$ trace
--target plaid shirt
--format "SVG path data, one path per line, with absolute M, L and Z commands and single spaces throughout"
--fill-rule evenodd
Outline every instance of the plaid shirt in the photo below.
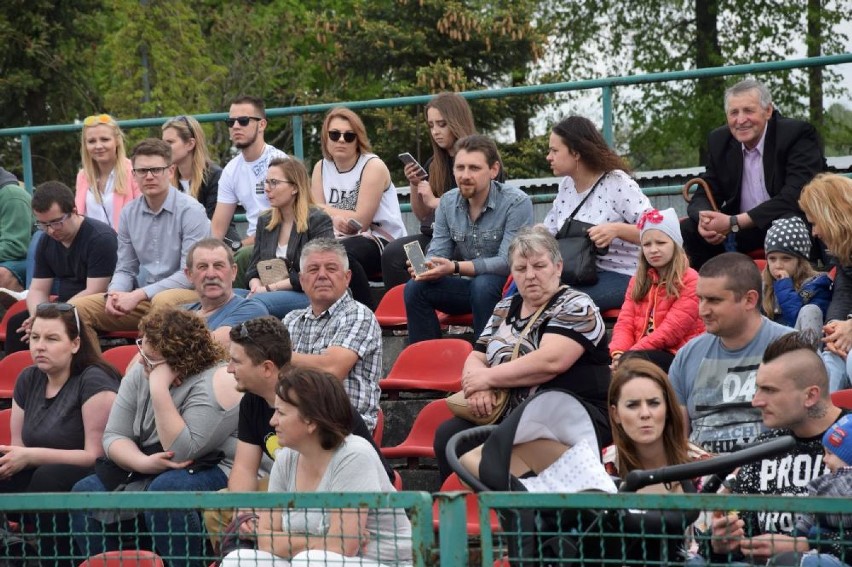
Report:
M 380 394 L 378 383 L 382 370 L 382 345 L 380 328 L 374 315 L 368 308 L 354 300 L 347 292 L 327 310 L 315 317 L 311 307 L 289 312 L 283 320 L 289 331 L 295 352 L 306 354 L 323 354 L 329 346 L 343 347 L 357 353 L 358 359 L 343 383 L 353 405 L 361 415 L 370 431 L 376 426 Z

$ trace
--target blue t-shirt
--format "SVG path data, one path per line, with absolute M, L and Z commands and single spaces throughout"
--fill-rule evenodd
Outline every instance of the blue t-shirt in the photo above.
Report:
M 223 326 L 232 327 L 248 320 L 267 315 L 269 314 L 265 306 L 259 302 L 246 299 L 235 294 L 229 301 L 206 319 L 207 326 L 211 331 Z M 190 311 L 200 311 L 201 307 L 200 301 L 195 303 L 186 305 L 184 308 Z

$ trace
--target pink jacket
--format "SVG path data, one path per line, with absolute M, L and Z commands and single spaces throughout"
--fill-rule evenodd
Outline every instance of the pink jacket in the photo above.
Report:
M 650 268 L 648 273 L 653 283 L 646 297 L 638 303 L 634 302 L 631 296 L 635 281 L 635 276 L 630 280 L 623 305 L 613 331 L 610 346 L 610 353 L 623 352 L 630 350 L 662 350 L 674 353 L 692 338 L 704 332 L 704 325 L 698 315 L 698 299 L 696 293 L 698 273 L 690 267 L 684 276 L 684 285 L 679 298 L 670 297 L 665 294 L 665 286 L 660 285 L 658 273 L 654 268 Z M 654 314 L 654 331 L 646 335 L 652 310 Z
M 124 206 L 141 194 L 132 173 L 132 164 L 130 159 L 124 158 L 124 165 L 126 169 L 130 192 L 124 195 L 114 194 L 113 201 L 113 220 L 112 225 L 113 229 L 117 231 L 121 212 Z M 89 184 L 83 169 L 78 172 L 76 182 L 75 203 L 78 213 L 85 216 L 86 210 L 86 199 L 89 188 Z

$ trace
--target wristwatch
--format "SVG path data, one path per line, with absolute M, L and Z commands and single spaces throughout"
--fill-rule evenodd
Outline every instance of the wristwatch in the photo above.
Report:
M 730 222 L 731 232 L 736 233 L 738 233 L 740 228 L 738 222 L 737 217 L 736 215 L 732 215 L 728 218 L 730 218 Z
M 454 261 L 454 270 L 453 274 L 456 275 L 460 275 L 460 265 L 458 261 Z

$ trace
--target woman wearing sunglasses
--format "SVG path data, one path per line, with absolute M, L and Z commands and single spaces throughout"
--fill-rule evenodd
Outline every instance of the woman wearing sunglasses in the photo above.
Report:
M 0 447 L 0 492 L 69 492 L 75 483 L 92 472 L 96 459 L 103 455 L 102 436 L 119 384 L 120 374 L 103 359 L 93 333 L 81 323 L 73 306 L 66 303 L 44 303 L 37 307 L 30 329 L 29 346 L 34 364 L 22 371 L 16 382 L 13 395 L 11 421 L 12 444 Z M 39 539 L 41 556 L 69 555 L 71 542 L 42 535 Z M 68 515 L 43 513 L 37 519 L 46 532 L 68 531 Z
M 328 214 L 314 204 L 310 192 L 310 182 L 307 170 L 300 160 L 289 157 L 273 159 L 270 163 L 265 184 L 265 192 L 272 208 L 261 214 L 258 220 L 255 243 L 246 273 L 251 297 L 266 306 L 269 314 L 281 319 L 292 310 L 307 307 L 310 303 L 299 282 L 299 264 L 302 248 L 311 240 L 322 237 L 333 238 L 332 221 Z M 266 283 L 261 279 L 259 263 L 278 258 L 286 265 L 286 275 L 275 282 L 264 276 Z
M 82 168 L 77 176 L 75 205 L 79 214 L 96 219 L 107 224 L 117 231 L 121 211 L 126 204 L 141 194 L 132 174 L 131 160 L 127 159 L 123 133 L 113 118 L 106 114 L 88 116 L 84 121 L 81 139 L 81 154 Z
M 331 215 L 335 232 L 341 238 L 350 258 L 350 263 L 360 266 L 368 276 L 381 274 L 381 256 L 384 246 L 395 239 L 406 235 L 395 188 L 391 180 L 388 168 L 380 158 L 372 153 L 363 122 L 357 114 L 347 108 L 334 108 L 326 115 L 322 129 L 322 152 L 324 157 L 314 166 L 311 190 L 314 200 Z M 355 297 L 372 308 L 372 302 L 368 295 L 365 300 Z M 353 276 L 359 269 L 353 265 Z
M 162 127 L 162 139 L 170 145 L 172 150 L 172 161 L 176 166 L 172 180 L 174 186 L 198 200 L 205 208 L 207 217 L 212 220 L 217 202 L 219 180 L 223 169 L 211 160 L 204 132 L 199 122 L 192 116 L 181 115 L 167 120 Z M 230 242 L 238 242 L 240 237 L 232 220 L 225 237 Z
M 214 491 L 225 487 L 236 447 L 236 430 L 241 394 L 236 391 L 236 383 L 223 364 L 225 353 L 211 336 L 203 319 L 182 309 L 161 308 L 147 315 L 140 323 L 140 363 L 132 368 L 123 379 L 103 435 L 103 446 L 110 463 L 100 464 L 95 474 L 82 479 L 72 488 L 76 492 L 101 492 L 122 489 L 128 491 Z M 144 522 L 151 534 L 157 551 L 161 556 L 173 558 L 171 564 L 184 566 L 207 565 L 202 559 L 205 538 L 200 516 L 196 510 L 158 511 L 144 512 Z M 127 520 L 136 533 L 136 516 L 79 511 L 72 514 L 71 524 L 79 551 L 88 556 L 121 547 L 118 536 Z

